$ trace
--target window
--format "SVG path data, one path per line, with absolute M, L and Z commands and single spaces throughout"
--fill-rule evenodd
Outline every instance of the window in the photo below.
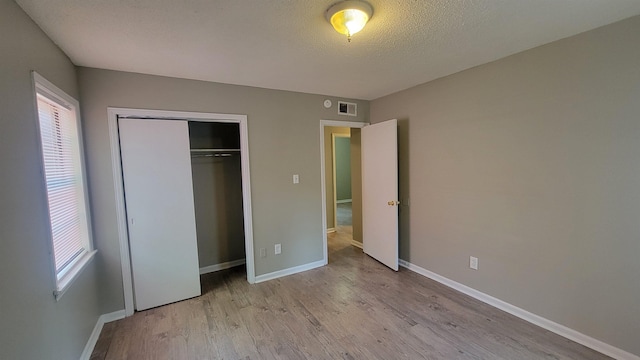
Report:
M 90 221 L 83 164 L 82 143 L 78 102 L 35 72 L 34 77 L 44 174 L 49 212 L 51 244 L 56 284 L 54 295 L 59 299 L 69 286 L 95 253 L 92 248 Z

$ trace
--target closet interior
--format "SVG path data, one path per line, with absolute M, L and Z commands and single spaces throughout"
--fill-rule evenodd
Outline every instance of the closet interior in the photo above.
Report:
M 202 273 L 209 272 L 243 264 L 245 260 L 245 243 L 240 145 L 240 127 L 238 123 L 188 121 L 189 136 L 197 241 L 199 265 Z

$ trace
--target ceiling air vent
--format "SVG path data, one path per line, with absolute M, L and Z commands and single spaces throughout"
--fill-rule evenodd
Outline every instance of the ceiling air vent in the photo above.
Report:
M 342 115 L 357 116 L 357 104 L 353 103 L 338 101 L 338 113 Z

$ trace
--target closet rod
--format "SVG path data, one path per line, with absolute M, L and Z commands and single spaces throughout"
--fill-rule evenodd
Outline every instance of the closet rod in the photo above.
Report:
M 204 149 L 200 148 L 198 149 L 191 149 L 190 151 L 193 153 L 202 153 L 221 152 L 240 152 L 240 149 Z
M 197 154 L 197 153 L 191 155 L 192 158 L 203 157 L 229 157 L 233 156 L 233 154 L 227 153 L 221 153 Z

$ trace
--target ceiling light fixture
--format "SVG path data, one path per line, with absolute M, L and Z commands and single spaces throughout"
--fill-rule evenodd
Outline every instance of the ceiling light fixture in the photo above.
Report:
M 372 16 L 373 14 L 373 9 L 371 5 L 366 2 L 357 0 L 346 0 L 334 4 L 327 10 L 325 16 L 337 32 L 346 35 L 349 42 L 351 41 L 351 36 L 361 30 Z

